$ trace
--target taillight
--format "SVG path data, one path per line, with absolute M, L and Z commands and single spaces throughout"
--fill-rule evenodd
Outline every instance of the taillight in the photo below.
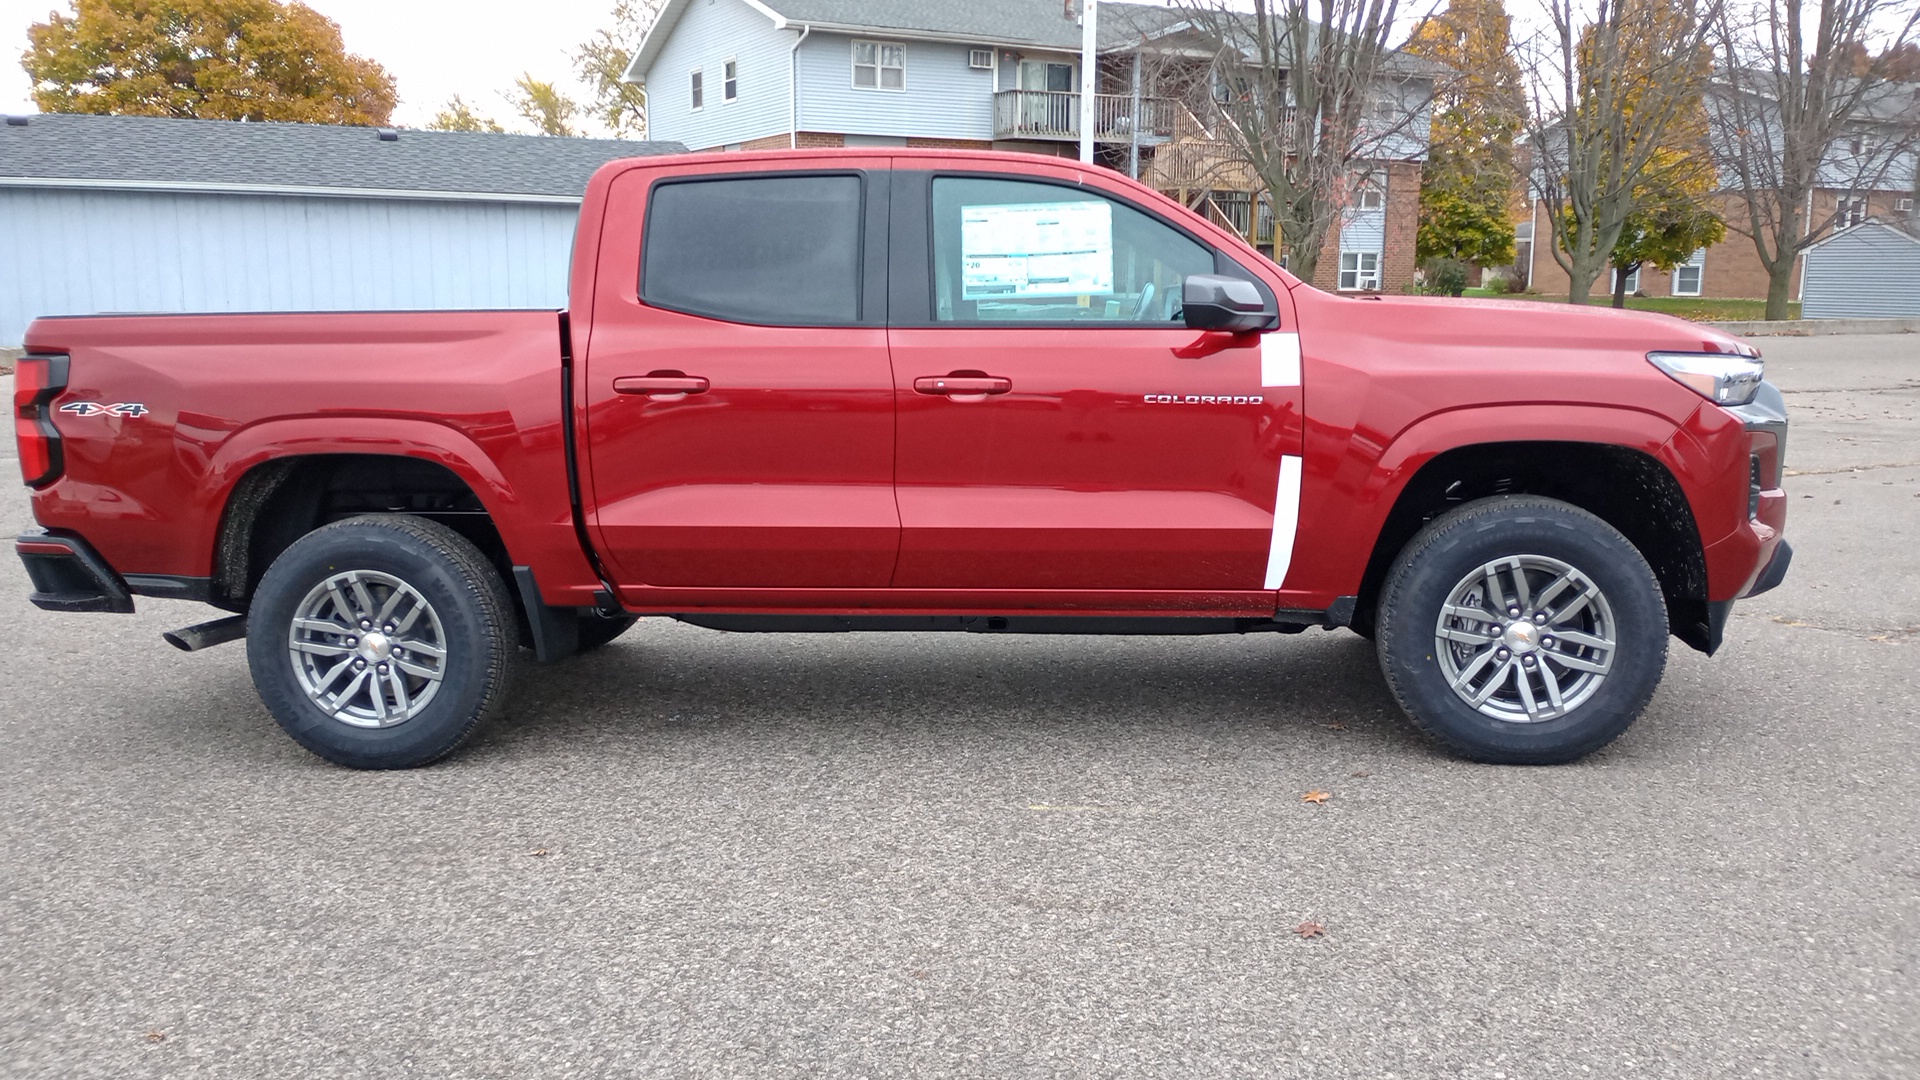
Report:
M 27 355 L 16 361 L 14 398 L 16 439 L 23 478 L 28 485 L 38 487 L 51 483 L 61 475 L 64 465 L 60 434 L 53 423 L 51 404 L 55 397 L 67 387 L 69 360 L 66 356 L 45 356 Z

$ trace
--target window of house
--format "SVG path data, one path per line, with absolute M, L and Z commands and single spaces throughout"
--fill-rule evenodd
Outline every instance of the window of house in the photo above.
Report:
M 696 70 L 691 73 L 691 109 L 698 110 L 703 109 L 703 71 Z
M 1373 252 L 1343 251 L 1340 256 L 1340 267 L 1338 288 L 1343 291 L 1367 290 L 1376 291 L 1380 288 L 1379 253 Z
M 1516 224 L 1515 231 L 1514 258 L 1509 276 L 1530 285 L 1529 277 L 1531 269 L 1534 238 L 1534 224 L 1531 220 Z
M 1672 296 L 1701 296 L 1705 249 L 1701 248 L 1693 252 L 1687 262 L 1677 267 L 1674 272 L 1672 288 Z
M 1362 211 L 1375 211 L 1383 209 L 1386 185 L 1384 173 L 1372 172 L 1363 177 L 1357 186 L 1355 192 L 1355 208 Z
M 798 326 L 844 325 L 860 319 L 862 180 L 854 176 L 782 176 L 708 179 L 660 184 L 650 195 L 642 255 L 641 298 L 647 305 L 741 323 Z
M 940 322 L 999 324 L 1026 322 L 1085 321 L 1127 324 L 1178 324 L 1182 318 L 1180 299 L 1185 276 L 1216 272 L 1213 251 L 1160 219 L 1132 207 L 1081 188 L 1006 179 L 938 177 L 933 181 L 934 253 L 934 318 Z
M 1910 197 L 1897 198 L 1895 205 L 1896 210 L 1904 212 L 1912 211 L 1914 207 L 1914 199 Z
M 1867 203 L 1865 197 L 1843 198 L 1839 199 L 1836 213 L 1835 226 L 1836 231 L 1851 228 L 1864 222 L 1867 215 Z
M 1626 295 L 1634 295 L 1640 291 L 1640 267 L 1636 266 L 1633 271 L 1625 276 L 1624 291 Z M 1610 280 L 1610 285 L 1613 290 L 1619 290 L 1621 282 L 1620 270 L 1614 267 Z
M 853 86 L 857 88 L 869 88 L 885 90 L 900 90 L 904 88 L 904 60 L 905 46 L 901 44 L 862 40 L 855 40 L 852 44 Z
M 737 60 L 729 59 L 723 63 L 723 101 L 728 102 L 736 101 L 738 94 Z

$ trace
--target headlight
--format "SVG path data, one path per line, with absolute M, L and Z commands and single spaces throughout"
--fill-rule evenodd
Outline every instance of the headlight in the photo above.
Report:
M 1744 405 L 1752 401 L 1763 379 L 1763 363 L 1759 358 L 1721 353 L 1684 353 L 1657 352 L 1646 355 L 1648 360 L 1667 375 L 1711 401 L 1724 406 Z

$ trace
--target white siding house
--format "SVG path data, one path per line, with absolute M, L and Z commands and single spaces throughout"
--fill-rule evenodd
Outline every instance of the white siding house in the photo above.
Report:
M 1805 250 L 1802 292 L 1802 319 L 1920 317 L 1920 237 L 1894 225 L 1873 219 L 1839 232 Z
M 591 172 L 608 160 L 681 149 L 669 144 L 321 126 L 83 115 L 48 114 L 8 118 L 0 127 L 0 266 L 0 348 L 20 344 L 27 323 L 39 315 L 136 312 L 563 307 L 577 206 Z

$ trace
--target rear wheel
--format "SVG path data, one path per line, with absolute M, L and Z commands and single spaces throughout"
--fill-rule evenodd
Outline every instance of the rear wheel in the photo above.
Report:
M 1574 760 L 1616 739 L 1642 713 L 1664 671 L 1668 627 L 1660 587 L 1642 555 L 1618 531 L 1587 511 L 1554 500 L 1525 496 L 1491 499 L 1467 505 L 1432 522 L 1401 552 L 1383 587 L 1377 615 L 1379 659 L 1390 689 L 1416 726 L 1440 744 L 1474 761 L 1547 765 Z
M 295 541 L 270 567 L 255 592 L 248 618 L 248 658 L 255 685 L 278 723 L 300 744 L 329 761 L 359 769 L 405 768 L 428 764 L 452 752 L 504 699 L 514 638 L 513 608 L 501 579 L 478 549 L 457 533 L 427 520 L 397 515 L 354 518 L 326 526 Z

